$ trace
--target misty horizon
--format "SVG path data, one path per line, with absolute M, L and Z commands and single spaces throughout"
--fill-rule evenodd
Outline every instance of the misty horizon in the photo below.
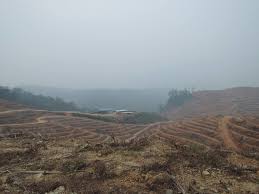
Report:
M 5 0 L 0 2 L 0 23 L 1 27 L 0 46 L 0 85 L 15 86 L 23 86 L 32 85 L 48 87 L 79 89 L 122 89 L 167 88 L 194 88 L 198 90 L 211 89 L 222 89 L 243 86 L 259 87 L 258 73 L 259 69 L 259 35 L 258 17 L 259 2 L 255 0 L 247 1 L 242 0 L 214 1 L 200 0 L 191 2 L 183 0 L 169 1 L 165 0 L 159 1 L 120 1 L 116 0 L 106 1 L 102 0 L 92 1 L 63 1 L 59 0 L 35 1 L 29 0 L 21 1 L 15 0 L 11 2 Z
M 150 87 L 142 88 L 134 87 L 130 88 L 123 87 L 125 88 L 114 88 L 110 87 L 104 88 L 105 87 L 95 88 L 87 88 L 67 87 L 60 87 L 44 85 L 35 85 L 31 84 L 21 85 L 10 84 L 8 85 L 0 85 L 4 87 L 15 88 L 21 88 L 25 90 L 26 90 L 29 88 L 37 88 L 37 90 L 40 90 L 41 88 L 50 89 L 70 90 L 73 91 L 121 91 L 125 91 L 129 90 L 130 91 L 157 90 L 165 90 L 169 92 L 171 89 L 184 90 L 186 89 L 192 91 L 196 92 L 197 91 L 209 91 L 224 90 L 238 88 L 259 88 L 259 85 L 241 85 L 225 87 L 211 88 L 198 88 L 194 87 L 190 88 L 186 87 Z

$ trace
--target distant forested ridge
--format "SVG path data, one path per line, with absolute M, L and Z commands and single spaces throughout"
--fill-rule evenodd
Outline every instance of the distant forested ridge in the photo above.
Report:
M 80 108 L 86 108 L 89 112 L 96 111 L 100 109 L 126 109 L 131 111 L 144 112 L 159 112 L 160 105 L 165 103 L 168 98 L 168 94 L 169 88 L 155 89 L 76 89 L 58 88 L 35 86 L 19 86 L 25 90 L 36 94 L 40 94 L 48 96 L 54 97 L 58 96 L 67 101 L 72 101 L 76 103 Z
M 29 92 L 23 90 L 19 88 L 15 88 L 11 89 L 7 87 L 0 86 L 0 98 L 3 99 L 25 105 L 34 108 L 35 108 L 54 111 L 73 111 L 78 110 L 77 106 L 72 102 L 66 102 L 62 99 L 58 97 L 55 98 L 47 96 L 39 95 L 35 95 Z
M 164 105 L 166 106 L 161 106 L 161 111 L 164 111 L 172 108 L 181 106 L 182 105 L 187 101 L 193 98 L 192 91 L 186 89 L 182 90 L 173 89 L 169 91 L 168 95 L 168 99 L 166 104 Z

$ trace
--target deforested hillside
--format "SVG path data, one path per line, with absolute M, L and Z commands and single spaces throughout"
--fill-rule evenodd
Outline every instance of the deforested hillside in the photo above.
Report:
M 213 116 L 199 117 L 187 119 L 183 119 L 176 121 L 162 121 L 154 123 L 140 124 L 130 124 L 126 123 L 97 120 L 93 117 L 89 117 L 89 114 L 82 113 L 82 114 L 70 112 L 59 112 L 30 109 L 21 109 L 19 110 L 0 111 L 0 139 L 16 137 L 26 138 L 29 137 L 31 138 L 64 139 L 83 138 L 85 141 L 95 143 L 102 143 L 113 140 L 127 142 L 138 139 L 145 138 L 157 138 L 166 141 L 174 141 L 185 144 L 194 144 L 205 148 L 212 149 L 222 147 L 238 152 L 255 153 L 259 153 L 259 117 L 253 116 L 242 116 L 238 117 L 232 116 Z
M 237 87 L 239 88 L 234 88 L 223 90 L 199 91 L 192 93 L 192 98 L 188 100 L 180 106 L 174 106 L 167 108 L 166 115 L 171 119 L 177 119 L 181 118 L 202 116 L 211 115 L 259 115 L 259 88 L 245 87 Z
M 17 110 L 15 109 L 7 111 L 0 111 L 0 193 L 118 193 L 188 193 L 192 194 L 201 193 L 258 193 L 259 154 L 259 117 L 246 116 L 242 117 L 218 116 L 200 117 L 175 121 L 167 121 L 148 124 L 128 124 L 107 122 L 93 119 L 69 112 L 59 112 L 28 109 Z

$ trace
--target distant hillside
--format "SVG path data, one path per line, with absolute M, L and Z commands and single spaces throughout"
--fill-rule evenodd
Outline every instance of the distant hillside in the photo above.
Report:
M 224 90 L 198 91 L 192 93 L 193 97 L 182 105 L 181 106 L 172 108 L 167 111 L 166 115 L 171 119 L 176 119 L 181 118 L 201 116 L 212 115 L 245 115 L 259 115 L 259 88 L 245 87 L 241 87 L 237 88 L 233 88 Z
M 83 90 L 67 89 L 47 87 L 33 86 L 23 86 L 24 89 L 36 94 L 40 94 L 49 96 L 54 97 L 60 97 L 66 100 L 75 102 L 78 106 L 92 110 L 101 108 L 124 109 L 132 110 L 140 112 L 159 112 L 159 106 L 167 100 L 167 96 L 169 89 L 91 89 Z
M 0 99 L 0 112 L 5 111 L 13 110 L 24 109 L 26 108 L 26 106 L 19 104 L 17 104 L 17 103 L 2 99 Z
M 3 104 L 3 109 L 5 109 L 4 107 L 12 109 L 12 108 L 16 107 L 20 108 L 23 104 L 29 107 L 40 109 L 50 110 L 61 111 L 67 111 L 78 110 L 74 103 L 70 102 L 65 102 L 63 99 L 59 98 L 54 98 L 47 96 L 39 95 L 35 95 L 31 93 L 18 88 L 11 89 L 7 87 L 1 87 L 0 85 L 0 104 Z

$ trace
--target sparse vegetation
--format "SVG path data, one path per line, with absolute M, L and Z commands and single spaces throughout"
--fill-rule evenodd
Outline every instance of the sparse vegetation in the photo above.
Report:
M 121 121 L 122 123 L 137 124 L 145 124 L 158 122 L 162 121 L 166 121 L 167 119 L 161 116 L 160 114 L 156 113 L 150 113 L 142 112 L 140 113 L 133 114 L 131 115 L 127 115 L 123 117 Z
M 99 120 L 106 122 L 122 123 L 129 124 L 145 124 L 158 122 L 167 120 L 166 118 L 157 113 L 139 112 L 140 113 L 135 113 L 127 115 L 128 114 L 123 115 L 119 117 L 115 116 L 110 116 L 98 114 L 90 114 L 76 113 L 72 113 L 73 116 L 80 117 L 88 118 L 92 119 Z
M 105 122 L 93 118 L 89 118 L 83 114 L 43 112 L 14 111 L 1 113 L 1 128 L 0 133 L 1 137 L 0 146 L 0 177 L 1 183 L 0 192 L 19 193 L 47 193 L 51 192 L 76 193 L 148 193 L 152 192 L 159 193 L 226 193 L 231 192 L 236 193 L 240 191 L 245 192 L 255 193 L 258 180 L 257 176 L 259 163 L 258 158 L 255 157 L 257 152 L 256 141 L 246 141 L 252 136 L 257 137 L 257 130 L 249 130 L 254 124 L 244 125 L 244 122 L 238 123 L 227 117 L 207 117 L 177 121 L 167 121 L 150 124 L 140 124 L 142 125 L 109 122 Z M 228 141 L 221 136 L 222 120 L 225 125 L 224 132 L 230 133 L 229 138 L 239 147 L 240 151 L 228 149 Z M 242 145 L 238 143 L 240 134 L 245 137 Z M 249 146 L 253 146 L 248 156 L 244 152 Z M 259 120 L 252 120 L 253 124 Z
M 72 113 L 73 116 L 87 118 L 96 120 L 100 120 L 106 122 L 117 122 L 116 118 L 111 116 L 108 116 L 104 115 L 106 116 L 94 114 L 89 114 L 85 113 L 87 114 L 77 113 Z

